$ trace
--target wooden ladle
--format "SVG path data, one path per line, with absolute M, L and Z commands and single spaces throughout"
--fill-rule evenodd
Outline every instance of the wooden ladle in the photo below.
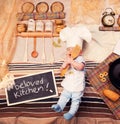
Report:
M 34 37 L 34 48 L 31 54 L 32 57 L 35 58 L 38 56 L 38 52 L 36 50 L 36 37 Z

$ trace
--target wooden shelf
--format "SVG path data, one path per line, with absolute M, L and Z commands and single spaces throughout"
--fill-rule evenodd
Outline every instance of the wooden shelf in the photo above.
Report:
M 17 33 L 17 36 L 24 37 L 49 37 L 47 38 L 52 37 L 59 37 L 59 34 L 55 33 L 52 34 L 51 32 L 20 32 L 22 33 Z
M 65 12 L 58 12 L 54 13 L 52 12 L 48 12 L 46 13 L 39 13 L 41 14 L 37 13 L 17 13 L 17 20 L 20 21 L 25 21 L 31 19 L 31 18 L 37 20 L 49 20 L 60 19 L 64 19 L 66 14 Z
M 100 26 L 99 29 L 101 31 L 120 31 L 120 27 L 115 26 L 113 27 L 108 27 Z

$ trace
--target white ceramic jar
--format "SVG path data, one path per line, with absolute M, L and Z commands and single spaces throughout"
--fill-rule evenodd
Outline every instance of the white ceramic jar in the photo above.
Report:
M 33 31 L 31 32 L 35 31 L 35 20 L 33 19 L 29 19 L 28 22 L 28 27 L 27 31 Z
M 44 22 L 40 20 L 37 20 L 36 23 L 36 31 L 38 31 L 43 32 L 44 30 Z
M 45 23 L 45 31 L 48 32 L 53 32 L 53 22 L 49 20 L 48 19 Z

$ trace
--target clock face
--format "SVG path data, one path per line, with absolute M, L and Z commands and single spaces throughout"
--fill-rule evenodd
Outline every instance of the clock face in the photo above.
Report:
M 103 25 L 108 26 L 113 26 L 115 22 L 115 21 L 114 17 L 110 15 L 105 15 L 107 16 L 103 16 L 102 21 Z

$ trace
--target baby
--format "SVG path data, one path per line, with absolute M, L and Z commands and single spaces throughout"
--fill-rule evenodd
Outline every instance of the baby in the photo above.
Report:
M 67 27 L 63 29 L 62 30 L 60 33 L 60 38 L 62 41 L 66 41 L 67 45 L 66 52 L 66 57 L 60 69 L 61 71 L 67 67 L 68 65 L 69 67 L 65 75 L 65 77 L 61 84 L 63 88 L 63 90 L 57 103 L 52 105 L 52 109 L 57 112 L 62 112 L 66 105 L 69 101 L 71 98 L 71 103 L 70 110 L 66 113 L 63 115 L 66 120 L 68 120 L 72 119 L 75 115 L 79 108 L 79 104 L 81 103 L 81 97 L 83 96 L 85 87 L 85 61 L 83 57 L 82 56 L 82 50 L 80 50 L 78 55 L 74 60 L 71 55 L 71 54 L 76 45 L 80 45 L 79 46 L 81 49 L 82 47 L 83 40 L 87 40 L 85 41 L 89 42 L 91 41 L 91 35 L 89 31 L 86 27 L 82 26 L 76 26 L 72 27 Z

